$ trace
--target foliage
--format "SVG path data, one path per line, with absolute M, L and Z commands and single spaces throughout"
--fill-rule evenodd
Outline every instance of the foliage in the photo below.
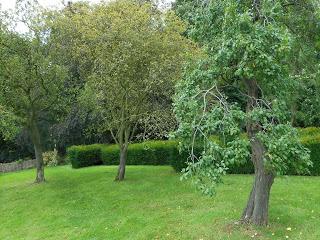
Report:
M 315 176 L 320 174 L 320 163 L 319 159 L 320 153 L 320 129 L 318 128 L 308 128 L 300 130 L 301 136 L 302 134 L 301 140 L 302 144 L 310 150 L 310 155 L 312 163 L 313 161 L 313 166 L 310 170 L 310 174 Z
M 319 70 L 319 37 L 320 30 L 319 23 L 319 6 L 317 1 L 312 0 L 302 1 L 278 1 L 273 10 L 282 12 L 277 18 L 273 18 L 272 14 L 269 10 L 264 10 L 260 13 L 266 22 L 270 23 L 268 17 L 283 24 L 291 34 L 290 41 L 292 46 L 289 50 L 287 67 L 290 71 L 291 79 L 290 94 L 286 95 L 286 100 L 291 112 L 291 120 L 294 126 L 303 127 L 314 126 L 318 126 L 319 122 L 319 89 L 320 85 Z M 186 35 L 203 44 L 207 45 L 204 41 L 217 38 L 210 32 L 217 33 L 218 29 L 211 28 L 209 32 L 205 30 L 210 28 L 210 24 L 216 24 L 220 27 L 222 23 L 219 17 L 226 3 L 217 3 L 216 6 L 220 6 L 215 9 L 210 8 L 205 14 L 203 10 L 211 1 L 204 1 L 176 0 L 174 6 L 174 11 L 184 20 L 188 22 L 189 26 Z M 233 98 L 236 93 L 238 105 L 243 103 L 243 94 L 240 99 L 238 95 L 239 91 L 232 86 L 232 91 L 226 91 L 231 86 L 224 86 L 224 89 L 219 89 L 229 98 Z M 249 26 L 241 20 L 242 30 Z M 267 7 L 270 1 L 263 1 L 264 7 Z M 241 13 L 243 13 L 243 8 L 239 7 Z M 199 30 L 203 33 L 199 36 Z M 250 1 L 243 2 L 244 5 Z M 209 17 L 214 18 L 212 22 Z M 199 21 L 202 17 L 204 21 Z
M 68 156 L 69 160 L 70 161 L 73 168 L 78 168 L 85 167 L 102 164 L 101 155 L 101 145 L 97 144 L 93 145 L 83 146 L 73 146 L 68 148 L 67 151 Z
M 53 150 L 55 151 L 51 151 L 45 152 L 43 153 L 43 157 L 44 165 L 50 167 L 57 166 L 59 164 L 58 159 L 57 150 Z
M 172 94 L 174 82 L 179 76 L 181 65 L 184 60 L 184 53 L 188 52 L 188 48 L 187 43 L 180 36 L 183 26 L 174 15 L 170 14 L 163 16 L 158 12 L 152 12 L 149 5 L 140 6 L 124 1 L 120 1 L 117 3 L 100 9 L 102 15 L 95 16 L 95 20 L 103 17 L 105 22 L 109 18 L 113 20 L 109 23 L 111 31 L 107 32 L 100 40 L 100 35 L 104 32 L 103 26 L 96 25 L 94 29 L 98 32 L 95 46 L 96 62 L 96 68 L 90 79 L 88 86 L 92 87 L 94 92 L 98 91 L 97 98 L 100 111 L 106 112 L 104 128 L 115 132 L 116 141 L 120 141 L 121 129 L 125 129 L 129 131 L 129 135 L 134 132 L 139 121 L 147 116 L 157 104 L 157 99 L 162 99 Z M 139 33 L 135 32 L 137 28 L 141 29 Z M 118 14 L 121 8 L 121 15 Z
M 173 110 L 170 106 L 172 103 L 169 98 L 168 101 L 157 109 L 143 118 L 139 120 L 137 130 L 134 139 L 137 141 L 155 140 L 168 139 L 171 132 L 175 130 L 177 126 L 177 123 L 174 115 Z
M 88 4 L 83 2 L 73 3 L 71 3 L 60 10 L 46 9 L 45 14 L 45 22 L 50 30 L 50 37 L 48 41 L 51 47 L 53 56 L 56 62 L 65 67 L 68 76 L 64 86 L 68 93 L 68 108 L 64 110 L 63 118 L 57 123 L 51 126 L 52 137 L 60 155 L 64 155 L 68 146 L 103 142 L 107 143 L 111 141 L 112 137 L 109 133 L 101 132 L 97 130 L 103 121 L 101 114 L 93 112 L 91 107 L 82 106 L 79 100 L 79 95 L 83 90 L 89 74 L 90 75 L 93 63 L 93 59 L 83 44 L 84 39 L 79 30 L 80 26 L 78 24 L 82 17 L 90 8 Z M 84 54 L 78 54 L 79 50 Z
M 311 128 L 298 129 L 299 140 L 301 141 L 302 145 L 310 151 L 310 160 L 313 164 L 308 169 L 308 171 L 304 171 L 300 172 L 301 170 L 294 165 L 288 165 L 282 172 L 282 174 L 287 175 L 303 175 L 320 176 L 320 170 L 319 165 L 320 163 L 319 158 L 320 132 L 320 128 L 311 127 Z M 230 174 L 254 174 L 254 167 L 252 162 L 248 156 L 240 162 L 236 162 L 228 166 L 227 173 Z M 178 159 L 178 162 L 174 162 L 178 166 L 175 170 L 179 172 L 188 166 L 186 163 L 187 155 L 182 159 Z
M 190 41 L 180 35 L 184 30 L 184 24 L 171 11 L 164 13 L 157 9 L 154 5 L 135 1 L 121 0 L 109 3 L 102 3 L 92 6 L 85 3 L 72 4 L 67 8 L 52 15 L 52 21 L 62 48 L 65 48 L 63 36 L 73 41 L 68 42 L 66 53 L 71 53 L 71 59 L 80 70 L 78 76 L 85 81 L 85 86 L 80 98 L 79 103 L 86 109 L 90 109 L 99 116 L 102 121 L 97 128 L 100 133 L 110 132 L 115 142 L 119 144 L 124 157 L 129 143 L 134 137 L 137 131 L 144 132 L 144 128 L 155 119 L 159 119 L 160 114 L 171 110 L 171 98 L 176 80 L 180 77 L 183 63 L 191 56 L 190 52 L 195 48 Z M 168 125 L 163 121 L 157 121 L 159 126 L 152 129 L 152 136 L 159 135 L 166 136 Z M 143 138 L 149 136 L 143 134 Z
M 286 9 L 286 14 L 283 16 L 282 20 L 294 36 L 292 40 L 293 42 L 290 55 L 290 63 L 289 67 L 292 75 L 295 79 L 295 83 L 291 91 L 291 94 L 287 96 L 291 109 L 291 115 L 292 123 L 296 126 L 304 127 L 311 126 L 318 126 L 319 124 L 320 79 L 319 70 L 319 35 L 320 31 L 319 20 L 319 4 L 313 0 L 307 1 L 297 1 L 288 5 Z
M 308 158 L 307 150 L 300 144 L 296 132 L 290 125 L 287 105 L 285 97 L 288 93 L 293 81 L 289 67 L 290 63 L 290 57 L 294 36 L 282 21 L 282 17 L 287 12 L 281 2 L 264 1 L 257 5 L 246 2 L 231 1 L 212 1 L 194 14 L 193 18 L 195 22 L 190 32 L 190 36 L 201 44 L 206 51 L 208 57 L 199 62 L 198 66 L 188 68 L 183 79 L 178 85 L 175 100 L 175 110 L 179 125 L 176 136 L 183 139 L 183 147 L 190 150 L 196 140 L 203 142 L 203 155 L 196 161 L 191 161 L 186 171 L 186 175 L 196 179 L 196 183 L 204 193 L 212 194 L 217 183 L 221 182 L 221 178 L 226 172 L 229 165 L 247 158 L 250 153 L 248 149 L 249 144 L 257 146 L 261 143 L 263 147 L 262 156 L 266 172 L 274 174 L 281 174 L 292 165 L 299 171 L 303 171 L 311 164 Z M 223 90 L 224 85 L 232 86 L 246 97 L 247 105 L 246 109 L 242 109 L 239 105 L 228 102 Z M 241 132 L 244 125 L 250 133 L 249 139 L 241 139 Z M 209 136 L 218 135 L 223 144 L 219 145 L 209 140 Z
M 293 124 L 300 127 L 313 126 L 320 127 L 320 79 L 319 74 L 312 76 L 312 79 L 303 79 L 303 85 L 299 88 L 298 92 L 293 95 L 296 100 L 296 102 L 292 103 L 292 108 Z M 314 81 L 319 81 L 318 84 Z
M 64 119 L 57 124 L 55 124 L 51 127 L 50 132 L 55 143 L 60 156 L 65 156 L 67 147 L 75 145 L 87 145 L 97 143 L 111 143 L 113 140 L 111 135 L 107 132 L 101 132 L 97 130 L 98 126 L 103 122 L 100 115 L 94 113 L 89 109 L 83 107 L 76 102 Z
M 0 37 L 0 101 L 1 111 L 5 106 L 5 111 L 10 118 L 0 118 L 0 127 L 14 123 L 20 128 L 24 128 L 28 130 L 34 147 L 37 161 L 37 173 L 36 182 L 44 182 L 43 160 L 42 156 L 43 148 L 42 144 L 43 142 L 40 129 L 40 122 L 48 118 L 58 120 L 59 113 L 67 103 L 64 85 L 66 78 L 66 72 L 64 67 L 58 64 L 53 57 L 48 39 L 50 35 L 44 20 L 44 16 L 42 10 L 36 1 L 18 1 L 16 11 L 13 16 L 1 12 Z M 14 26 L 21 21 L 20 16 L 28 28 L 27 32 L 23 34 L 16 31 Z M 6 124 L 3 124 L 3 120 L 10 121 Z
M 83 4 L 72 4 L 73 13 L 65 9 L 62 13 L 57 15 L 54 21 L 61 25 L 58 29 L 63 36 L 72 37 L 74 45 L 68 47 L 73 53 L 74 58 L 79 62 L 80 67 L 88 65 L 92 68 L 85 68 L 87 75 L 81 74 L 88 79 L 87 90 L 83 97 L 85 105 L 91 109 L 94 104 L 99 106 L 99 113 L 107 112 L 103 117 L 105 123 L 99 128 L 118 131 L 122 123 L 127 129 L 130 125 L 132 131 L 137 122 L 144 119 L 145 114 L 149 113 L 156 102 L 172 94 L 174 82 L 179 75 L 181 66 L 188 48 L 188 43 L 179 35 L 183 28 L 182 23 L 171 13 L 164 15 L 158 10 L 153 9 L 152 5 L 146 4 L 139 5 L 131 1 L 119 1 L 109 4 L 100 4 L 93 7 Z
M 178 143 L 174 141 L 147 141 L 142 143 L 131 144 L 128 149 L 128 153 L 127 164 L 130 165 L 176 165 L 176 163 L 185 162 L 187 154 L 183 154 L 179 153 L 178 147 Z M 110 146 L 106 146 L 101 149 L 102 159 L 105 165 L 112 165 L 117 163 L 117 159 L 119 159 L 119 147 L 116 145 L 112 145 Z
M 184 169 L 188 167 L 189 152 L 187 150 L 183 151 L 179 151 L 179 142 L 171 140 L 169 141 L 146 141 L 142 143 L 136 143 L 129 145 L 128 152 L 127 165 L 171 165 L 176 172 L 180 172 Z M 77 168 L 103 164 L 106 165 L 117 165 L 119 157 L 119 145 L 114 145 L 95 144 L 91 145 L 73 146 L 68 149 L 68 155 L 73 167 Z M 305 129 L 299 129 L 299 138 L 304 146 L 310 150 L 311 161 L 314 165 L 308 169 L 308 172 L 300 172 L 294 165 L 290 165 L 285 168 L 282 173 L 286 175 L 311 175 L 320 176 L 319 146 L 320 144 L 319 138 L 320 134 L 320 128 L 307 128 Z M 237 161 L 229 164 L 226 169 L 227 174 L 250 174 L 254 173 L 254 168 L 249 156 L 245 156 L 241 161 Z M 199 157 L 202 152 L 202 145 L 196 144 L 194 150 L 194 154 Z M 217 137 L 211 137 L 210 139 L 214 142 L 218 142 Z
M 11 140 L 17 134 L 18 130 L 17 124 L 18 125 L 17 121 L 18 121 L 17 117 L 10 112 L 5 110 L 5 108 L 0 105 L 0 132 L 4 139 L 5 140 Z
M 172 165 L 176 169 L 185 163 L 188 156 L 188 152 L 179 152 L 178 146 L 178 142 L 174 141 L 145 141 L 147 142 L 130 144 L 128 150 L 127 165 Z M 67 149 L 68 155 L 72 165 L 75 168 L 90 166 L 94 165 L 101 164 L 101 162 L 106 165 L 114 165 L 118 164 L 119 157 L 120 153 L 118 144 L 111 145 L 93 144 L 95 145 L 79 146 L 73 146 Z
M 19 119 L 19 123 L 26 125 L 30 125 L 31 117 L 36 118 L 40 117 L 41 112 L 47 111 L 55 105 L 59 99 L 59 95 L 63 88 L 64 72 L 63 67 L 55 65 L 47 54 L 47 50 L 43 46 L 40 39 L 34 39 L 30 40 L 14 33 L 6 32 L 1 39 L 1 75 L 0 79 L 1 89 L 1 101 L 8 110 L 7 111 L 15 117 Z

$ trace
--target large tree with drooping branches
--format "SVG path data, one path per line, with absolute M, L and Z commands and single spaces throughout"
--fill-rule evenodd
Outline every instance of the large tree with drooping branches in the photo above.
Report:
M 280 174 L 285 174 L 288 167 L 294 167 L 300 172 L 307 171 L 310 163 L 307 150 L 302 146 L 297 137 L 297 131 L 291 126 L 290 117 L 290 102 L 287 97 L 296 83 L 296 75 L 292 67 L 292 62 L 297 55 L 294 46 L 303 38 L 294 30 L 300 22 L 298 14 L 302 5 L 316 18 L 319 7 L 315 2 L 296 1 L 290 2 L 283 1 L 261 0 L 243 1 L 230 0 L 226 1 L 203 1 L 194 6 L 194 12 L 185 13 L 181 16 L 188 16 L 191 25 L 187 34 L 201 45 L 205 50 L 207 54 L 196 66 L 192 65 L 185 71 L 184 77 L 178 85 L 175 100 L 175 112 L 179 122 L 179 128 L 176 135 L 182 139 L 182 147 L 189 149 L 191 154 L 184 176 L 193 178 L 196 184 L 204 193 L 213 194 L 216 184 L 222 181 L 222 177 L 226 172 L 230 164 L 243 161 L 250 157 L 255 169 L 255 177 L 248 201 L 241 218 L 242 222 L 264 225 L 268 224 L 268 215 L 270 191 L 276 176 Z M 226 93 L 226 89 L 233 89 L 233 93 L 241 95 L 246 100 L 246 106 L 237 105 Z M 196 144 L 203 146 L 203 153 L 199 155 L 195 154 L 193 150 Z M 294 26 L 289 22 L 293 17 L 296 22 Z M 189 7 L 193 4 L 186 0 Z M 214 134 L 218 138 L 211 138 Z M 181 10 L 188 11 L 187 7 Z

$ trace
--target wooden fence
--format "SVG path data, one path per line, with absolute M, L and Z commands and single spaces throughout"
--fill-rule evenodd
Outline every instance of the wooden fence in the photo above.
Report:
M 25 161 L 8 163 L 0 163 L 0 172 L 6 173 L 7 172 L 12 172 L 26 169 L 33 168 L 36 166 L 36 160 L 29 160 Z

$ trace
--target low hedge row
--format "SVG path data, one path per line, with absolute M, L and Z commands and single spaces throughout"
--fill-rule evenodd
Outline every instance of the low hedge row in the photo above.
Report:
M 186 161 L 189 155 L 187 152 L 180 153 L 178 149 L 178 141 L 150 141 L 142 143 L 130 144 L 128 150 L 127 165 L 170 165 L 178 172 L 182 170 L 186 165 Z M 95 145 L 79 146 L 73 146 L 68 149 L 68 156 L 73 168 L 78 168 L 96 165 L 118 165 L 120 156 L 120 153 L 118 145 L 109 145 L 93 144 Z M 311 152 L 311 159 L 314 165 L 310 171 L 311 175 L 320 175 L 320 128 L 308 128 L 299 130 L 302 142 Z M 249 159 L 245 164 L 230 166 L 228 173 L 235 174 L 250 174 L 254 172 L 254 168 L 252 163 Z M 286 174 L 296 175 L 295 171 L 290 168 Z M 200 148 L 195 148 L 196 154 L 199 154 L 201 150 Z
M 79 168 L 96 165 L 100 165 L 102 164 L 101 157 L 101 149 L 102 145 L 98 144 L 93 144 L 95 145 L 90 145 L 72 146 L 67 149 L 67 154 L 73 168 Z
M 130 165 L 171 165 L 171 160 L 174 156 L 177 148 L 177 142 L 173 141 L 147 141 L 149 142 L 139 143 L 129 145 L 128 149 L 127 164 Z M 101 148 L 101 159 L 105 165 L 116 165 L 119 163 L 120 153 L 118 145 L 111 145 L 109 146 L 105 146 Z
M 178 141 L 146 141 L 148 142 L 140 143 L 130 144 L 128 148 L 127 165 L 172 165 L 175 170 L 178 171 L 185 167 L 185 162 L 188 156 L 187 152 L 180 153 L 178 147 Z M 104 164 L 105 165 L 119 165 L 120 151 L 118 145 L 109 145 L 95 144 L 93 145 L 82 145 L 69 147 L 67 151 L 68 157 L 73 168 L 78 168 Z
M 301 141 L 304 146 L 310 150 L 310 156 L 312 163 L 313 161 L 313 166 L 310 170 L 310 175 L 315 176 L 320 176 L 320 133 L 317 135 L 312 135 L 306 136 L 301 138 Z
M 313 163 L 313 167 L 309 169 L 310 173 L 307 175 L 316 176 L 320 176 L 320 128 L 313 127 L 309 127 L 309 128 L 298 129 L 299 134 L 301 142 L 304 146 L 310 150 L 310 158 Z M 235 164 L 235 165 L 229 167 L 228 173 L 233 174 L 253 174 L 254 172 L 254 167 L 252 162 L 251 162 L 249 158 L 245 163 L 239 165 Z M 295 169 L 291 168 L 289 168 L 286 173 L 288 175 L 298 175 Z

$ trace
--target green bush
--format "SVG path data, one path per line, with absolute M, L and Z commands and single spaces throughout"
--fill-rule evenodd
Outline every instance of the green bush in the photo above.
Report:
M 309 128 L 299 129 L 298 130 L 301 142 L 304 146 L 310 150 L 310 158 L 313 163 L 313 167 L 309 168 L 310 174 L 307 175 L 318 176 L 320 176 L 320 128 L 312 127 Z M 248 159 L 247 163 L 240 165 L 236 165 L 230 166 L 228 173 L 237 174 L 250 174 L 254 173 L 254 167 L 252 162 Z M 286 173 L 288 175 L 298 175 L 295 169 L 288 169 Z
M 187 152 L 180 153 L 178 147 L 178 141 L 146 141 L 148 142 L 140 143 L 130 144 L 128 148 L 127 165 L 172 165 L 176 171 L 181 171 L 185 167 L 188 156 Z M 108 165 L 119 165 L 120 151 L 118 145 L 104 145 L 94 144 L 96 145 L 78 146 L 73 146 L 67 149 L 68 156 L 73 168 L 78 168 L 101 164 Z
M 319 136 L 320 134 L 320 128 L 316 127 L 309 127 L 307 128 L 300 128 L 298 129 L 299 135 L 303 141 L 304 138 L 310 138 L 315 136 Z
M 146 141 L 148 142 L 140 143 L 130 144 L 128 150 L 127 165 L 171 165 L 178 173 L 187 166 L 186 162 L 190 153 L 186 152 L 179 152 L 177 141 Z M 94 144 L 96 145 L 80 146 L 73 146 L 68 149 L 68 156 L 73 168 L 87 167 L 88 166 L 103 164 L 108 165 L 118 165 L 119 163 L 120 153 L 118 145 L 104 145 Z M 311 161 L 313 162 L 313 166 L 310 170 L 310 175 L 320 175 L 320 128 L 307 128 L 305 129 L 299 129 L 299 134 L 303 145 L 311 151 Z M 252 163 L 249 158 L 244 164 L 235 164 L 229 167 L 228 173 L 233 174 L 250 174 L 254 173 L 254 168 Z M 201 147 L 195 146 L 195 154 L 198 155 L 201 153 Z M 287 174 L 292 175 L 296 175 L 295 169 L 288 169 Z
M 313 167 L 309 169 L 311 175 L 316 176 L 320 176 L 320 128 L 310 127 L 312 128 L 299 129 L 299 133 L 301 141 L 304 146 L 310 150 L 310 158 L 313 163 Z M 248 158 L 245 163 L 240 164 L 236 164 L 229 166 L 229 170 L 227 172 L 230 174 L 254 174 L 254 167 L 252 162 Z M 176 171 L 179 172 L 188 165 L 185 163 L 189 153 L 183 153 L 179 155 L 177 153 L 173 156 L 177 156 L 172 158 L 171 164 Z M 294 169 L 288 169 L 286 174 L 291 175 L 298 175 Z M 200 149 L 196 149 L 196 152 L 200 153 Z
M 305 137 L 304 136 L 301 140 L 304 146 L 310 150 L 310 156 L 312 163 L 313 161 L 313 165 L 310 169 L 310 175 L 315 176 L 320 176 L 320 134 L 311 136 Z
M 130 144 L 128 148 L 127 164 L 130 165 L 170 165 L 170 162 L 173 155 L 174 150 L 178 144 L 173 141 L 149 141 L 142 143 Z M 109 146 L 105 146 L 101 148 L 101 159 L 105 165 L 115 165 L 119 164 L 120 152 L 118 145 L 111 145 Z
M 43 154 L 43 158 L 44 164 L 46 166 L 52 167 L 53 166 L 57 166 L 58 164 L 57 150 L 55 150 L 53 151 L 44 152 Z
M 102 164 L 101 155 L 101 151 L 102 145 L 98 144 L 93 144 L 95 145 L 89 145 L 73 146 L 68 148 L 67 150 L 67 154 L 73 168 L 79 168 L 96 165 L 100 165 Z

